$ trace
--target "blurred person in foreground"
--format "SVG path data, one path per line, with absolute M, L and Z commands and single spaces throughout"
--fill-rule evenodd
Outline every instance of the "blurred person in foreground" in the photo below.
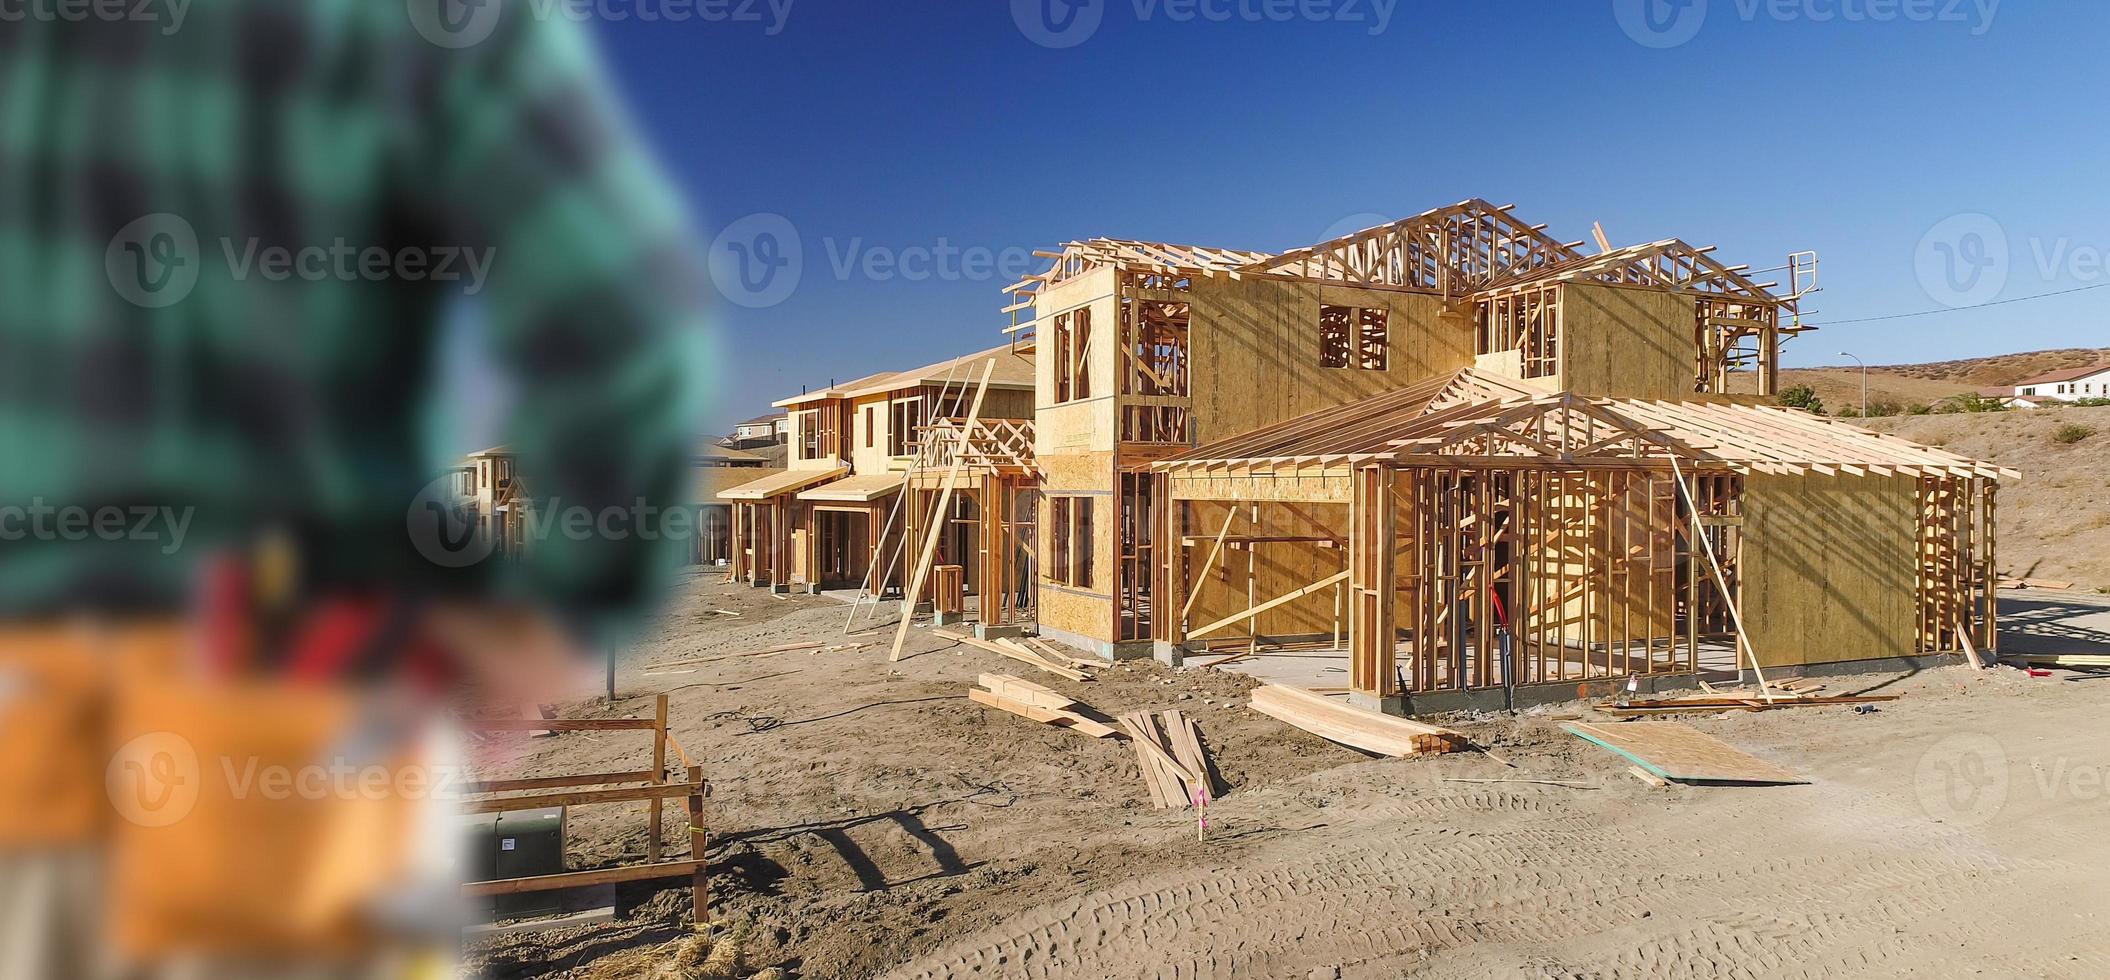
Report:
M 479 551 L 433 517 L 435 454 L 420 438 L 442 394 L 436 370 L 443 325 L 470 307 L 514 399 L 505 437 L 533 499 L 588 513 L 640 514 L 677 504 L 700 395 L 702 275 L 679 202 L 626 129 L 579 25 L 505 0 L 173 0 L 42 6 L 0 21 L 0 980 L 118 976 L 418 976 L 446 971 L 445 938 L 458 924 L 436 796 L 434 719 L 466 689 L 507 704 L 562 696 L 591 652 L 637 624 L 681 563 L 682 542 L 610 520 L 611 533 L 549 535 L 513 561 Z

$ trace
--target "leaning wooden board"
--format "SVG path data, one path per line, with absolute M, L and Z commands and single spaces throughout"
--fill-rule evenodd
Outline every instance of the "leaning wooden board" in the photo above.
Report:
M 1695 783 L 1798 784 L 1809 782 L 1797 774 L 1731 747 L 1717 739 L 1682 724 L 1667 722 L 1629 722 L 1615 725 L 1563 724 L 1565 730 L 1618 754 L 1654 775 L 1675 781 Z

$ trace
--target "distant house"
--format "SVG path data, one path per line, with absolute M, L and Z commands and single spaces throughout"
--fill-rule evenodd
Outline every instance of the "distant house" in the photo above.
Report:
M 535 505 L 515 475 L 515 457 L 509 447 L 500 446 L 467 455 L 456 468 L 452 487 L 457 503 L 473 522 L 478 533 L 489 535 L 500 555 L 516 558 L 527 551 L 530 512 Z M 719 491 L 744 483 L 780 468 L 767 457 L 722 445 L 716 438 L 697 444 L 690 457 L 692 477 L 686 503 L 694 508 L 693 539 L 688 556 L 691 563 L 714 564 L 731 559 L 731 504 L 717 496 Z M 671 524 L 669 532 L 692 533 Z
M 2110 397 L 2110 364 L 2100 364 L 2092 367 L 2066 369 L 2049 373 L 2020 382 L 2010 393 L 2018 398 L 2067 401 Z
M 788 411 L 779 411 L 774 413 L 757 417 L 740 423 L 735 426 L 730 440 L 732 445 L 742 448 L 766 443 L 783 443 L 789 440 L 790 420 Z
M 1997 402 L 2008 408 L 2033 409 L 2038 408 L 2045 399 L 2029 396 L 2015 395 L 2016 388 L 1995 386 L 1977 389 L 1976 395 Z

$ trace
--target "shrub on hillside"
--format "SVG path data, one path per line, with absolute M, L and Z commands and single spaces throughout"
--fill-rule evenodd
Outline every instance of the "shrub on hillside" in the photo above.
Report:
M 1822 400 L 1810 385 L 1795 385 L 1782 390 L 1777 395 L 1779 403 L 1786 407 L 1798 409 L 1821 415 L 1826 411 Z
M 1987 397 L 1974 393 L 1965 393 L 1945 399 L 1935 407 L 1935 411 L 1942 414 L 1996 412 L 2007 410 L 2007 405 L 2000 399 Z
M 2051 434 L 2054 442 L 2064 445 L 2071 445 L 2079 442 L 2095 434 L 2096 430 L 2092 427 L 2076 423 L 2068 423 L 2060 426 Z

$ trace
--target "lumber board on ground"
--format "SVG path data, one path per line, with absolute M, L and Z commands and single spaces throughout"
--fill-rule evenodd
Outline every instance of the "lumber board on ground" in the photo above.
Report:
M 1251 706 L 1254 710 L 1334 742 L 1375 754 L 1402 757 L 1460 751 L 1469 744 L 1462 735 L 1439 727 L 1361 709 L 1299 688 L 1271 685 L 1253 690 Z
M 1615 725 L 1563 724 L 1565 731 L 1605 748 L 1658 777 L 1685 783 L 1772 784 L 1799 784 L 1809 782 L 1791 771 L 1751 755 L 1685 725 L 1672 722 L 1631 722 Z
M 1117 734 L 1116 729 L 1072 711 L 1045 708 L 1037 705 L 1012 699 L 996 693 L 973 687 L 966 695 L 975 702 L 1039 722 L 1076 731 L 1093 738 L 1107 738 Z
M 1083 671 L 1053 663 L 1027 648 L 1018 645 L 1008 646 L 1002 644 L 1007 641 L 990 642 L 971 636 L 944 630 L 933 630 L 935 635 L 984 650 L 1074 681 L 1090 681 L 1091 676 Z
M 1036 653 L 1052 662 L 1083 670 L 1093 670 L 1103 667 L 1104 663 L 1081 658 L 1064 652 L 1052 644 L 1037 638 L 1028 638 L 1023 642 Z
M 1141 711 L 1124 714 L 1118 720 L 1136 746 L 1141 772 L 1154 804 L 1161 810 L 1205 806 L 1213 799 L 1215 787 L 1211 778 L 1208 758 L 1192 720 L 1176 709 L 1156 713 Z
M 1165 772 L 1160 764 L 1158 747 L 1149 734 L 1146 727 L 1137 720 L 1136 712 L 1119 717 L 1118 721 L 1134 745 L 1140 771 L 1153 805 L 1161 810 L 1176 805 L 1177 792 L 1167 787 L 1172 778 Z
M 982 673 L 976 678 L 981 687 L 1006 698 L 1057 711 L 1072 709 L 1077 703 L 1075 699 L 1038 684 L 1011 675 Z
M 1196 777 L 1197 781 L 1187 787 L 1190 799 L 1197 789 L 1201 790 L 1205 801 L 1214 799 L 1215 788 L 1206 754 L 1200 743 L 1198 730 L 1191 719 L 1177 709 L 1165 711 L 1162 715 L 1173 755 Z
M 2003 660 L 2022 663 L 2037 667 L 2090 668 L 2103 668 L 2110 667 L 2110 655 L 2074 654 L 2009 654 L 2002 656 Z
M 1777 695 L 1769 702 L 1756 695 L 1747 697 L 1727 696 L 1700 696 L 1602 706 L 1599 710 L 1618 716 L 1632 716 L 1714 712 L 1730 710 L 1762 711 L 1802 707 L 1892 702 L 1901 699 L 1901 695 L 1830 696 L 1814 695 Z

